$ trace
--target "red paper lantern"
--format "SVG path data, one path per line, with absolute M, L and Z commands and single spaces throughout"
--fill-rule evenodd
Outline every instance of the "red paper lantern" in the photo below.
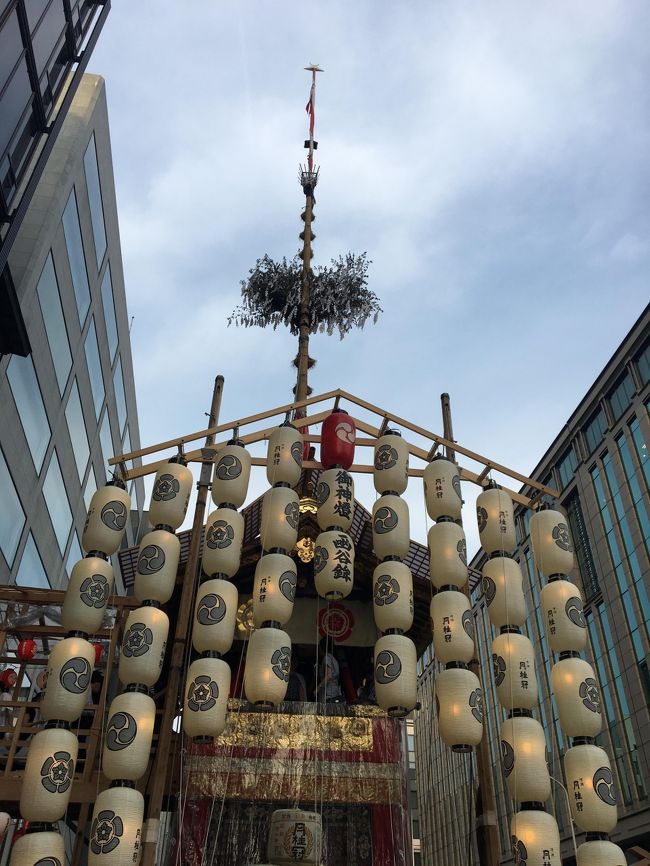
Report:
M 355 422 L 348 413 L 343 410 L 337 410 L 329 415 L 322 424 L 321 437 L 321 463 L 325 470 L 339 466 L 349 470 L 353 462 L 355 448 L 356 432 Z
M 306 438 L 309 432 L 309 427 L 303 427 L 301 432 L 302 432 L 304 438 L 303 453 L 303 461 L 309 460 L 309 456 L 311 447 L 311 443 Z
M 37 645 L 35 641 L 31 639 L 20 640 L 17 649 L 17 656 L 20 661 L 27 662 L 34 658 L 37 649 Z
M 7 668 L 0 673 L 0 686 L 5 689 L 13 688 L 16 684 L 17 680 L 17 675 L 15 670 L 11 668 Z
M 92 642 L 91 645 L 93 646 L 95 653 L 95 666 L 97 666 L 101 660 L 103 655 L 104 649 L 101 643 Z

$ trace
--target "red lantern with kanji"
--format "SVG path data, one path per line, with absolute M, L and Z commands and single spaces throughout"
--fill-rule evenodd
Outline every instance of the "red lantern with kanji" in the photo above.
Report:
M 329 415 L 322 424 L 321 437 L 321 465 L 326 469 L 337 467 L 349 469 L 353 462 L 355 449 L 356 431 L 355 423 L 351 416 L 343 410 L 337 410 Z
M 101 643 L 96 642 L 92 642 L 91 645 L 93 646 L 95 654 L 95 666 L 97 666 L 101 660 L 103 656 L 104 649 Z
M 7 668 L 0 673 L 0 686 L 4 689 L 8 689 L 12 688 L 16 685 L 17 679 L 17 675 L 15 670 L 11 668 Z
M 19 641 L 17 648 L 17 656 L 20 661 L 27 662 L 33 659 L 36 653 L 37 645 L 35 641 L 31 639 L 27 639 Z

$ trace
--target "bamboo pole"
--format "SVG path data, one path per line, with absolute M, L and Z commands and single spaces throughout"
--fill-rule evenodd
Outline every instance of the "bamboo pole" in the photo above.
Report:
M 306 197 L 305 201 L 302 261 L 300 310 L 299 315 L 299 338 L 297 382 L 295 394 L 295 401 L 307 400 L 309 394 L 308 377 L 311 298 L 311 269 L 312 247 L 311 249 L 313 208 L 314 203 L 313 188 L 305 187 Z

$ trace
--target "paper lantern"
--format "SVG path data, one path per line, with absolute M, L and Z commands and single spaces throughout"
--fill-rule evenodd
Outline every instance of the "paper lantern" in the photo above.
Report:
M 544 731 L 540 723 L 531 717 L 520 716 L 506 719 L 502 724 L 500 733 L 502 766 L 507 786 L 511 797 L 517 802 L 545 802 L 551 795 L 551 783 L 546 760 L 546 743 Z
M 567 519 L 561 512 L 551 509 L 544 509 L 537 512 L 531 517 L 529 527 L 532 549 L 536 566 L 541 573 L 547 577 L 558 574 L 563 575 L 569 574 L 573 570 L 574 564 L 574 550 Z
M 6 812 L 0 812 L 0 841 L 4 839 L 11 822 L 11 816 Z
M 155 703 L 149 695 L 138 691 L 126 691 L 115 698 L 110 705 L 104 737 L 102 768 L 104 774 L 109 780 L 122 779 L 136 781 L 146 772 L 149 761 L 156 711 Z
M 289 551 L 296 545 L 299 520 L 299 496 L 291 487 L 274 487 L 266 492 L 263 497 L 260 535 L 263 551 L 271 551 L 278 549 Z
M 462 504 L 459 469 L 456 464 L 442 457 L 433 459 L 425 468 L 423 477 L 425 498 L 427 511 L 431 519 L 436 521 L 443 517 L 448 517 L 454 520 L 460 519 Z
M 317 537 L 314 552 L 314 574 L 316 590 L 321 597 L 328 599 L 339 599 L 347 597 L 352 592 L 354 576 L 354 559 L 355 553 L 353 541 L 350 536 L 337 530 L 320 533 Z
M 254 631 L 250 638 L 246 658 L 244 678 L 244 689 L 247 700 L 254 704 L 269 706 L 276 705 L 284 700 L 289 679 L 291 662 L 291 640 L 288 634 L 280 629 L 267 627 Z
M 206 581 L 199 586 L 195 606 L 192 635 L 192 641 L 196 652 L 214 651 L 224 654 L 231 648 L 234 636 L 238 603 L 238 588 L 231 582 L 219 578 Z
M 343 469 L 332 469 L 321 472 L 315 492 L 315 497 L 318 505 L 317 516 L 319 527 L 324 530 L 337 528 L 348 532 L 352 523 L 354 508 L 354 482 L 352 476 Z
M 292 487 L 296 485 L 300 479 L 302 468 L 303 440 L 302 435 L 290 422 L 286 422 L 274 430 L 269 438 L 266 473 L 269 484 L 272 486 L 280 482 L 288 483 Z
M 508 557 L 497 556 L 487 561 L 482 570 L 483 578 L 483 589 L 486 599 L 488 615 L 492 624 L 497 628 L 505 626 L 520 626 L 524 624 L 526 616 L 526 608 L 521 568 L 516 561 Z
M 322 845 L 322 820 L 320 814 L 296 809 L 283 809 L 274 811 L 272 815 L 268 843 L 267 855 L 269 860 L 278 866 L 290 866 L 295 863 L 309 864 L 317 866 L 321 863 Z
M 553 690 L 558 710 L 560 724 L 565 734 L 570 737 L 596 737 L 602 730 L 602 709 L 600 689 L 593 668 L 583 659 L 572 657 L 559 660 L 552 668 L 551 673 Z
M 577 854 L 577 866 L 627 866 L 627 860 L 621 848 L 610 841 L 604 840 L 588 841 L 579 846 Z
M 384 435 L 377 439 L 374 450 L 374 469 L 373 478 L 376 491 L 381 495 L 388 493 L 401 494 L 406 490 L 408 483 L 409 451 L 408 444 L 401 438 L 401 434 L 395 430 L 388 430 Z
M 376 500 L 373 506 L 372 515 L 373 546 L 376 557 L 381 560 L 390 556 L 396 556 L 402 559 L 408 554 L 410 542 L 409 509 L 406 501 L 399 496 L 387 494 Z
M 342 409 L 331 413 L 324 421 L 321 430 L 321 463 L 324 469 L 340 467 L 348 470 L 353 463 L 356 437 L 356 426 L 352 417 Z
M 94 653 L 94 659 L 95 667 L 97 667 L 102 659 L 104 650 L 102 644 L 98 642 L 91 642 L 91 646 L 93 647 Z
M 465 533 L 461 527 L 451 521 L 441 521 L 431 527 L 428 534 L 428 541 L 430 560 L 430 574 L 432 582 L 436 588 L 452 585 L 460 588 L 466 584 L 468 575 Z
M 15 840 L 11 852 L 10 866 L 49 866 L 65 866 L 66 861 L 65 848 L 62 835 L 55 831 L 48 830 L 44 831 L 29 832 Z
M 13 688 L 16 684 L 17 680 L 17 676 L 16 671 L 12 668 L 5 668 L 0 674 L 0 684 L 2 688 L 7 690 Z
M 236 509 L 242 506 L 246 498 L 249 483 L 251 467 L 251 457 L 241 440 L 231 439 L 226 446 L 218 450 L 215 457 L 215 469 L 212 484 L 212 497 L 214 504 L 218 506 L 227 505 Z
M 113 568 L 109 562 L 99 557 L 89 556 L 78 561 L 72 569 L 61 613 L 61 624 L 66 631 L 81 631 L 91 635 L 100 630 L 108 601 L 113 590 Z
M 253 620 L 256 627 L 260 627 L 264 622 L 273 621 L 285 625 L 291 617 L 293 610 L 297 581 L 297 568 L 295 563 L 289 556 L 282 554 L 266 554 L 259 559 L 256 567 L 252 599 L 253 603 Z
M 26 639 L 18 642 L 16 653 L 17 656 L 20 661 L 25 662 L 30 661 L 35 657 L 37 646 L 35 641 L 31 639 Z
M 217 737 L 225 730 L 229 695 L 231 683 L 231 669 L 225 661 L 214 658 L 199 658 L 190 665 L 187 675 L 182 721 L 184 733 L 192 737 Z
M 134 594 L 138 601 L 154 600 L 162 604 L 170 599 L 174 590 L 180 554 L 180 540 L 172 533 L 163 529 L 158 529 L 146 534 L 140 541 L 134 587 Z
M 46 720 L 60 720 L 70 722 L 77 720 L 88 701 L 91 677 L 95 658 L 94 647 L 82 637 L 69 637 L 60 641 L 53 646 L 48 659 L 47 674 L 47 683 L 40 707 L 41 717 Z
M 463 592 L 453 590 L 437 592 L 432 599 L 430 609 L 433 633 L 434 649 L 437 660 L 445 664 L 454 661 L 469 663 L 474 656 L 474 621 L 469 600 Z
M 476 502 L 477 520 L 481 545 L 487 554 L 499 553 L 500 554 L 509 553 L 516 547 L 516 540 L 514 522 L 514 510 L 512 500 L 503 490 L 493 487 L 482 492 L 477 498 Z
M 438 672 L 435 683 L 437 713 L 439 733 L 444 742 L 455 751 L 460 752 L 468 751 L 481 741 L 483 729 L 483 695 L 478 677 L 471 671 L 461 668 L 451 668 Z
M 135 788 L 116 786 L 102 791 L 96 799 L 91 826 L 88 855 L 88 866 L 132 866 L 139 863 L 142 840 L 142 826 L 144 814 L 144 798 Z
M 505 633 L 497 636 L 492 643 L 494 677 L 498 699 L 502 706 L 509 710 L 518 708 L 531 710 L 538 704 L 538 687 L 535 666 L 534 650 L 531 641 L 523 635 L 514 633 Z
M 58 821 L 65 814 L 69 801 L 78 751 L 78 739 L 71 731 L 55 727 L 44 729 L 35 734 L 30 741 L 21 791 L 20 808 L 21 815 L 29 821 L 48 822 Z
M 557 653 L 568 651 L 581 651 L 586 647 L 587 639 L 587 629 L 583 607 L 583 602 L 578 587 L 570 581 L 564 580 L 553 580 L 544 586 L 541 593 L 542 610 L 545 623 L 546 634 L 551 650 Z
M 417 701 L 417 682 L 416 669 L 417 655 L 415 645 L 410 638 L 397 634 L 389 634 L 381 636 L 376 642 L 374 652 L 374 675 L 377 704 L 391 716 L 401 717 L 413 710 Z
M 174 531 L 183 523 L 188 505 L 193 482 L 193 475 L 187 466 L 177 458 L 173 458 L 159 469 L 155 478 L 149 509 L 148 518 L 151 525 L 157 528 L 164 527 Z
M 232 577 L 236 574 L 240 566 L 244 529 L 244 516 L 234 509 L 222 507 L 212 512 L 209 516 L 206 524 L 202 563 L 203 572 L 210 576 L 216 575 Z
M 407 632 L 413 624 L 414 611 L 413 592 L 413 580 L 410 568 L 404 563 L 397 561 L 385 561 L 376 567 L 373 574 L 373 606 L 375 622 L 380 631 L 384 632 L 390 629 L 399 629 Z
M 109 556 L 116 552 L 121 542 L 129 515 L 131 504 L 130 496 L 125 489 L 116 482 L 110 482 L 105 486 L 100 488 L 93 494 L 90 504 L 82 537 L 82 547 L 86 553 L 97 552 Z
M 564 766 L 572 817 L 579 828 L 586 832 L 610 833 L 617 824 L 617 800 L 609 757 L 602 748 L 589 744 L 582 744 L 568 749 L 564 757 Z
M 163 611 L 153 606 L 143 606 L 132 611 L 128 616 L 123 637 L 118 672 L 119 679 L 124 685 L 139 684 L 152 687 L 160 677 L 166 649 L 169 626 L 169 619 Z
M 561 866 L 559 830 L 555 818 L 546 812 L 538 810 L 525 810 L 515 813 L 511 821 L 511 837 L 515 863 L 530 866 Z

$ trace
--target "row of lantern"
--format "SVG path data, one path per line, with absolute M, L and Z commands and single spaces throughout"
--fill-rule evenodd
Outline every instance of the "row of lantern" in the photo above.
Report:
M 551 651 L 560 656 L 550 671 L 561 727 L 567 736 L 572 738 L 572 746 L 564 754 L 564 766 L 572 818 L 578 827 L 587 834 L 587 841 L 578 848 L 577 866 L 624 866 L 626 861 L 622 850 L 607 839 L 617 822 L 617 803 L 610 760 L 605 750 L 595 745 L 595 739 L 602 730 L 602 713 L 599 687 L 594 670 L 580 655 L 587 645 L 587 630 L 580 589 L 566 577 L 574 568 L 574 553 L 567 520 L 561 512 L 543 507 L 530 520 L 531 543 L 536 567 L 548 580 L 541 593 L 542 610 L 547 638 Z

